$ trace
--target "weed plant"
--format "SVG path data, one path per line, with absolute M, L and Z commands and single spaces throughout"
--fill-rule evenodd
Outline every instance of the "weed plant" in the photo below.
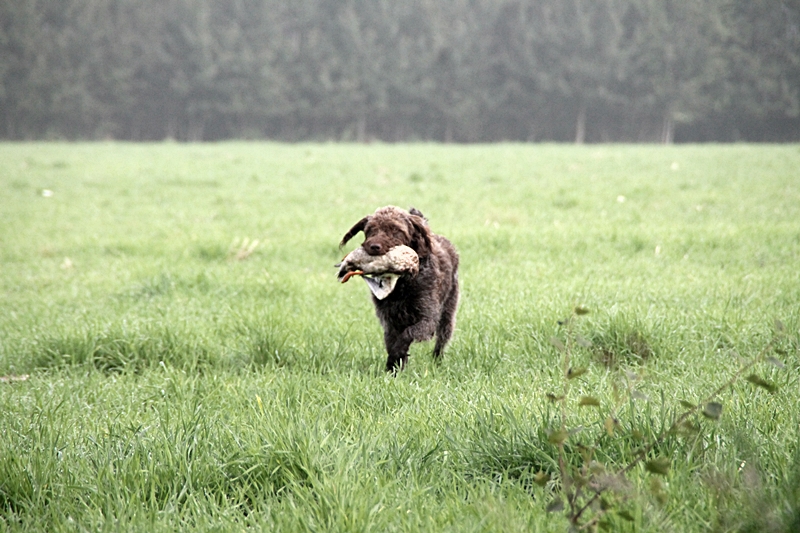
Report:
M 0 531 L 82 531 L 86 530 L 553 531 L 606 528 L 617 531 L 797 531 L 800 526 L 800 384 L 800 149 L 796 146 L 613 146 L 499 145 L 485 146 L 222 143 L 217 144 L 19 143 L 0 147 Z M 383 373 L 382 334 L 364 286 L 335 282 L 339 239 L 355 220 L 384 204 L 418 207 L 461 253 L 462 300 L 455 335 L 440 364 L 433 363 L 430 343 L 415 345 L 407 369 L 395 377 Z

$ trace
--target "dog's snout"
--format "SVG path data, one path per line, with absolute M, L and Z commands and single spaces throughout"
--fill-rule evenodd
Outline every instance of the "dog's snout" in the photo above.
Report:
M 381 255 L 386 251 L 384 243 L 381 242 L 381 239 L 373 237 L 365 239 L 362 245 L 363 249 L 370 255 L 374 256 Z

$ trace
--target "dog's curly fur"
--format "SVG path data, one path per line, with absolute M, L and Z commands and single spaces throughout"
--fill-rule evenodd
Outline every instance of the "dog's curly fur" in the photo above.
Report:
M 398 245 L 405 245 L 413 249 L 419 256 L 419 272 L 415 275 L 404 275 L 400 277 L 394 290 L 383 301 L 373 297 L 376 313 L 384 330 L 384 340 L 388 356 L 385 370 L 393 372 L 404 367 L 408 359 L 408 351 L 412 342 L 425 341 L 435 337 L 434 357 L 439 358 L 445 346 L 452 336 L 459 297 L 458 270 L 459 257 L 452 243 L 445 238 L 430 231 L 426 218 L 418 210 L 411 208 L 409 212 L 391 205 L 380 209 L 358 221 L 343 237 L 340 246 L 344 245 L 359 232 L 363 231 L 365 236 L 362 246 L 369 255 L 381 255 Z

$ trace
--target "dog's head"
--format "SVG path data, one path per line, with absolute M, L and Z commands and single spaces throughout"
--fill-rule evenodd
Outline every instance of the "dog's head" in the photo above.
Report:
M 364 231 L 365 239 L 361 247 L 370 255 L 376 256 L 384 254 L 396 246 L 403 245 L 410 247 L 422 258 L 429 254 L 431 245 L 431 234 L 426 221 L 422 213 L 412 207 L 409 212 L 395 206 L 388 206 L 377 209 L 373 214 L 361 219 L 346 233 L 339 246 L 344 246 L 351 238 L 361 231 Z

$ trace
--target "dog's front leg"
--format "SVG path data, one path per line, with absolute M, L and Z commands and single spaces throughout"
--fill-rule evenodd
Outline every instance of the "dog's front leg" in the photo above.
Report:
M 403 369 L 408 359 L 408 352 L 412 342 L 429 340 L 433 337 L 436 330 L 436 321 L 425 319 L 407 328 L 400 333 L 390 332 L 385 332 L 385 342 L 388 355 L 386 370 L 389 372 L 395 372 Z
M 391 348 L 387 346 L 388 356 L 386 366 L 386 371 L 389 372 L 395 373 L 399 370 L 403 370 L 408 360 L 408 351 L 411 343 L 410 342 L 402 344 L 396 341 Z

